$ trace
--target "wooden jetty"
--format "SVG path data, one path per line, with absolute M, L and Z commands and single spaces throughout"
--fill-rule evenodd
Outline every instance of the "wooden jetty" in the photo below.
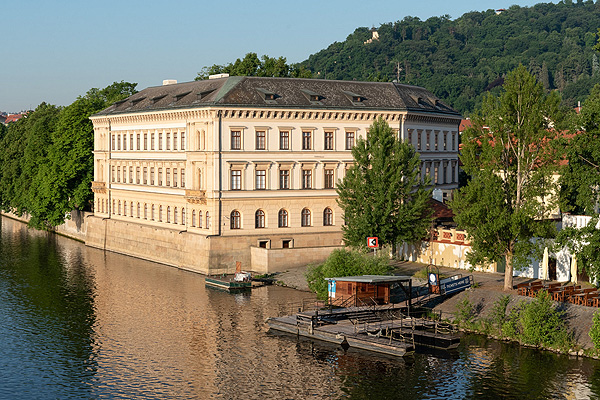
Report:
M 386 307 L 354 307 L 321 311 L 300 312 L 294 315 L 272 318 L 267 321 L 270 329 L 278 331 L 371 351 L 396 356 L 403 356 L 413 353 L 416 346 L 424 346 L 446 350 L 456 349 L 460 343 L 460 337 L 452 332 L 450 325 L 420 318 L 407 317 L 402 314 L 402 309 L 397 306 Z

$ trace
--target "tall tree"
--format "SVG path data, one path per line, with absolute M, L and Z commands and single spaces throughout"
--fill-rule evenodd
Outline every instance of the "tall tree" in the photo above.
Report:
M 591 221 L 582 229 L 566 226 L 560 231 L 557 240 L 559 247 L 567 246 L 571 253 L 577 255 L 579 268 L 586 271 L 591 279 L 600 279 L 600 254 L 598 250 L 600 243 L 600 229 L 597 229 L 600 198 L 600 85 L 596 85 L 588 98 L 583 104 L 581 112 L 576 118 L 574 132 L 565 141 L 565 157 L 568 162 L 561 171 L 560 186 L 561 190 L 560 194 L 561 210 L 591 216 Z
M 458 225 L 467 231 L 473 248 L 466 258 L 474 265 L 505 260 L 504 290 L 512 289 L 514 267 L 518 268 L 527 264 L 530 256 L 535 255 L 534 237 L 552 237 L 555 229 L 553 223 L 547 218 L 556 208 L 553 178 L 557 164 L 553 144 L 557 138 L 556 127 L 560 100 L 554 92 L 546 95 L 541 84 L 521 65 L 507 75 L 502 92 L 498 96 L 488 95 L 484 101 L 481 111 L 473 120 L 473 126 L 463 133 L 461 160 L 465 170 L 471 177 L 469 183 L 459 191 L 451 203 Z
M 288 64 L 285 57 L 274 58 L 264 55 L 259 59 L 256 53 L 250 52 L 242 59 L 237 59 L 234 63 L 230 63 L 226 65 L 219 65 L 215 64 L 209 67 L 203 67 L 194 80 L 202 80 L 207 79 L 210 75 L 226 73 L 232 76 L 248 76 L 271 77 L 283 77 L 306 78 L 312 77 L 311 71 L 302 66 Z
M 345 243 L 357 247 L 366 247 L 366 237 L 377 236 L 383 245 L 393 245 L 402 242 L 413 242 L 425 237 L 430 224 L 430 209 L 428 203 L 430 191 L 421 180 L 419 155 L 412 146 L 399 140 L 386 122 L 381 118 L 373 122 L 365 139 L 359 139 L 352 150 L 355 163 L 349 170 L 337 190 L 339 196 L 338 203 L 343 210 L 346 224 L 342 227 Z
M 125 98 L 135 93 L 136 84 L 121 81 L 114 83 L 102 89 L 93 88 L 70 105 L 64 108 L 56 118 L 54 131 L 49 132 L 50 138 L 45 159 L 41 162 L 33 181 L 32 186 L 35 190 L 34 201 L 30 202 L 29 210 L 31 217 L 30 224 L 38 228 L 47 228 L 63 224 L 66 214 L 75 209 L 82 210 L 87 209 L 92 198 L 91 183 L 93 176 L 93 126 L 90 120 L 89 116 L 107 107 L 114 102 Z

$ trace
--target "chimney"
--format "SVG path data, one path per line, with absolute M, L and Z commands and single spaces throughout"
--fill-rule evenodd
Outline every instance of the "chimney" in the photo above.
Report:
M 167 79 L 165 80 L 163 80 L 163 86 L 177 84 L 177 80 Z

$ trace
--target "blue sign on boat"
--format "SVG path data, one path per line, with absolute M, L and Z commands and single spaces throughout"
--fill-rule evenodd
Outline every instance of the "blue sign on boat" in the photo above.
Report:
M 471 282 L 472 276 L 467 276 L 458 279 L 448 280 L 441 282 L 441 292 L 444 294 L 449 294 L 459 292 L 471 287 Z

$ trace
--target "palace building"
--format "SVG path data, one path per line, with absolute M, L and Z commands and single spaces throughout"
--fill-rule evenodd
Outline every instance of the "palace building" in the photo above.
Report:
M 238 260 L 244 269 L 267 273 L 320 261 L 342 244 L 343 215 L 337 204 L 336 186 L 353 162 L 351 150 L 357 139 L 365 136 L 370 125 L 377 117 L 384 117 L 401 140 L 410 142 L 421 155 L 423 176 L 429 175 L 433 184 L 446 196 L 458 187 L 458 128 L 462 116 L 421 87 L 391 83 L 280 78 L 230 77 L 224 75 L 207 80 L 182 83 L 167 80 L 160 86 L 147 88 L 92 116 L 94 128 L 94 215 L 88 218 L 86 243 L 91 246 L 144 258 L 207 274 L 233 271 Z

